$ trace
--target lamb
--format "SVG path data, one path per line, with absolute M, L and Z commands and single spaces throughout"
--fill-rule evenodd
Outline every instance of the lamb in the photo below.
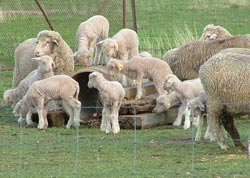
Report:
M 74 66 L 73 53 L 71 49 L 67 43 L 63 39 L 59 33 L 54 31 L 43 30 L 39 32 L 36 39 L 32 38 L 25 41 L 16 48 L 15 53 L 15 66 L 13 78 L 13 87 L 16 87 L 21 80 L 29 74 L 29 73 L 37 68 L 36 64 L 31 62 L 31 57 L 38 57 L 43 55 L 47 55 L 52 56 L 55 64 L 54 70 L 55 74 L 65 74 L 70 75 L 74 70 Z
M 192 123 L 196 128 L 197 126 L 197 130 L 195 138 L 196 143 L 201 141 L 201 132 L 203 124 L 203 120 L 205 116 L 206 118 L 207 110 L 206 108 L 207 104 L 207 99 L 206 95 L 204 91 L 201 91 L 194 99 L 190 100 L 187 104 L 187 117 L 192 117 Z M 216 139 L 210 136 L 210 126 L 209 119 L 207 119 L 207 129 L 204 138 L 206 140 L 211 139 L 209 140 L 213 141 Z
M 185 115 L 184 129 L 188 129 L 190 126 L 190 119 L 191 118 L 187 117 L 187 105 L 188 101 L 189 101 L 198 95 L 201 90 L 202 92 L 203 88 L 201 82 L 199 78 L 191 80 L 181 81 L 180 81 L 176 75 L 170 74 L 172 75 L 168 75 L 165 79 L 164 85 L 164 89 L 169 89 L 176 92 L 178 94 L 177 95 L 181 101 L 181 105 L 178 110 L 178 114 L 176 119 L 173 124 L 174 126 L 178 126 L 180 125 L 182 120 L 182 116 Z
M 99 48 L 98 52 L 103 51 L 104 55 L 106 55 L 110 60 L 110 58 L 114 58 L 124 60 L 128 59 L 134 56 L 139 55 L 139 49 L 138 51 L 139 45 L 139 39 L 137 33 L 133 30 L 125 28 L 121 30 L 112 37 L 113 38 L 108 38 L 99 42 L 96 45 L 98 50 L 98 48 Z M 101 55 L 97 53 L 96 56 Z
M 29 86 L 35 81 L 43 79 L 50 77 L 54 75 L 53 68 L 55 64 L 54 65 L 53 59 L 49 56 L 45 55 L 45 56 L 34 58 L 32 58 L 32 61 L 34 61 L 38 63 L 38 68 L 30 73 L 30 74 L 23 79 L 16 88 L 10 89 L 5 91 L 4 96 L 5 105 L 8 106 L 15 106 L 16 103 L 20 100 L 21 100 L 28 90 Z M 18 120 L 18 123 L 20 123 L 25 119 L 23 119 L 26 114 L 24 111 L 23 113 Z M 32 124 L 32 122 L 29 122 L 31 121 L 27 119 L 26 121 L 28 125 Z
M 228 37 L 229 37 L 233 35 L 224 28 L 225 27 L 220 26 L 216 26 L 212 24 L 208 24 L 208 25 L 204 27 L 202 36 L 201 36 L 199 40 L 212 40 Z
M 75 62 L 79 60 L 81 61 L 83 66 L 86 67 L 91 66 L 92 64 L 94 50 L 96 43 L 105 39 L 108 38 L 109 28 L 109 21 L 103 16 L 99 15 L 95 15 L 84 22 L 82 22 L 79 26 L 77 30 L 78 50 L 74 55 L 74 58 Z M 94 57 L 93 65 L 96 65 L 100 63 L 100 59 L 101 51 L 97 51 L 102 49 L 98 48 L 96 50 L 96 55 L 97 54 L 99 54 Z
M 250 64 L 250 49 L 243 49 L 241 53 L 230 52 L 229 50 L 223 51 L 215 55 L 202 65 L 199 71 L 199 75 L 205 91 L 207 96 L 207 103 L 208 117 L 211 121 L 211 132 L 215 137 L 221 149 L 226 150 L 229 148 L 225 143 L 224 137 L 222 131 L 221 124 L 222 124 L 233 140 L 235 145 L 240 147 L 245 148 L 245 147 L 240 140 L 240 136 L 238 131 L 234 123 L 234 117 L 246 115 L 249 113 L 249 99 L 250 95 L 249 90 L 250 85 L 249 81 L 250 69 L 249 62 Z
M 173 72 L 181 81 L 185 80 L 198 78 L 199 76 L 198 72 L 201 65 L 211 57 L 224 49 L 229 48 L 250 48 L 250 35 L 237 35 L 239 36 L 235 36 L 214 40 L 206 40 L 200 41 L 202 40 L 194 41 L 192 42 L 182 46 L 177 51 L 174 56 L 173 63 L 170 65 Z
M 119 82 L 115 81 L 109 81 L 105 79 L 101 73 L 97 72 L 92 72 L 89 76 L 88 87 L 91 88 L 95 88 L 99 91 L 101 98 L 103 101 L 102 119 L 100 129 L 106 133 L 111 133 L 116 134 L 120 132 L 120 128 L 118 120 L 119 110 L 121 106 L 123 100 L 125 96 L 125 91 L 121 84 Z
M 56 75 L 42 80 L 36 81 L 31 85 L 29 89 L 25 95 L 16 105 L 13 112 L 17 115 L 20 115 L 23 110 L 28 110 L 26 118 L 30 116 L 32 111 L 31 112 L 32 106 L 36 108 L 38 113 L 39 119 L 38 129 L 45 129 L 48 127 L 47 112 L 47 106 L 50 100 L 62 100 L 63 107 L 69 116 L 69 119 L 67 123 L 66 128 L 71 128 L 71 126 L 78 128 L 80 125 L 80 119 L 81 103 L 78 99 L 79 91 L 80 90 L 79 85 L 76 81 L 67 75 Z
M 142 91 L 142 81 L 144 76 L 148 79 L 152 80 L 156 89 L 159 94 L 164 94 L 168 92 L 164 90 L 163 86 L 165 79 L 165 77 L 168 75 L 173 73 L 167 63 L 159 59 L 151 57 L 134 56 L 134 57 L 129 60 L 123 60 L 111 59 L 107 64 L 107 69 L 108 75 L 113 76 L 118 73 L 121 73 L 127 76 L 132 79 L 136 80 L 137 90 L 136 96 L 135 98 L 136 100 L 141 99 L 143 94 Z
M 169 109 L 173 106 L 180 103 L 181 102 L 176 92 L 174 91 L 171 92 L 167 94 L 163 94 L 158 96 L 156 100 L 156 105 L 152 111 L 152 112 L 157 113 L 163 112 L 168 110 Z

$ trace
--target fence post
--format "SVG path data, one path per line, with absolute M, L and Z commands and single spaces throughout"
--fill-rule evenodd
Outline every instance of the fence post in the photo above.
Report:
M 131 0 L 132 11 L 133 23 L 133 27 L 134 31 L 138 32 L 137 31 L 137 25 L 136 12 L 135 4 L 135 0 Z
M 123 28 L 126 28 L 126 0 L 123 0 Z

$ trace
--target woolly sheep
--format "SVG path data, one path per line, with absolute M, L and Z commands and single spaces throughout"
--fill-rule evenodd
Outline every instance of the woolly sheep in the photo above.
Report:
M 132 79 L 136 80 L 137 90 L 136 96 L 135 99 L 141 99 L 143 94 L 142 91 L 142 83 L 143 77 L 144 77 L 153 81 L 156 89 L 159 94 L 161 94 L 168 93 L 164 90 L 163 86 L 165 78 L 168 75 L 173 73 L 167 63 L 159 59 L 151 57 L 134 56 L 134 57 L 129 60 L 123 60 L 111 59 L 107 64 L 107 69 L 109 76 L 113 76 L 118 73 L 121 73 L 127 76 Z
M 250 48 L 250 35 L 237 35 L 239 36 L 234 36 L 215 40 L 203 41 L 200 40 L 192 42 L 182 46 L 177 51 L 174 56 L 173 63 L 170 65 L 173 72 L 180 80 L 185 80 L 198 78 L 198 72 L 201 65 L 211 57 L 224 49 L 229 48 Z
M 36 81 L 32 84 L 27 92 L 23 98 L 16 105 L 13 112 L 19 116 L 23 110 L 28 110 L 27 115 L 31 115 L 31 111 L 32 107 L 36 108 L 38 113 L 39 119 L 38 129 L 45 129 L 48 127 L 47 112 L 47 106 L 50 100 L 62 100 L 63 107 L 70 117 L 69 118 L 66 128 L 70 128 L 72 126 L 78 128 L 80 124 L 80 119 L 81 103 L 78 99 L 79 91 L 79 84 L 75 80 L 70 77 L 66 75 L 56 75 L 42 80 Z
M 106 133 L 111 133 L 116 134 L 121 131 L 120 130 L 118 119 L 119 111 L 120 108 L 123 100 L 125 96 L 125 91 L 121 84 L 119 82 L 115 81 L 109 81 L 105 79 L 101 73 L 97 72 L 92 72 L 89 76 L 88 87 L 91 88 L 95 88 L 99 91 L 101 98 L 103 101 L 102 119 L 100 129 Z
M 139 39 L 137 33 L 133 30 L 125 28 L 121 30 L 117 33 L 111 38 L 108 38 L 104 40 L 99 42 L 96 44 L 97 48 L 102 49 L 96 51 L 103 51 L 104 55 L 106 55 L 110 60 L 110 58 L 114 58 L 124 60 L 128 59 L 139 54 L 139 49 L 138 51 L 139 43 Z M 100 54 L 95 54 L 98 55 Z
M 167 94 L 163 94 L 158 96 L 156 100 L 156 105 L 152 111 L 152 112 L 157 113 L 163 112 L 168 110 L 169 109 L 173 106 L 180 103 L 181 102 L 176 92 L 174 91 L 171 92 Z
M 95 15 L 84 22 L 82 22 L 79 26 L 77 30 L 78 50 L 74 55 L 74 60 L 77 61 L 81 61 L 83 66 L 85 67 L 92 66 L 92 61 L 94 66 L 100 63 L 100 59 L 101 51 L 96 51 L 96 53 L 93 61 L 93 56 L 94 50 L 96 43 L 107 38 L 108 38 L 109 28 L 109 21 L 103 16 L 99 15 Z M 95 50 L 100 50 L 100 47 Z
M 13 80 L 13 87 L 16 87 L 21 80 L 25 77 L 32 71 L 38 67 L 33 63 L 31 63 L 31 59 L 35 54 L 35 58 L 43 55 L 49 55 L 53 58 L 55 65 L 54 70 L 55 74 L 65 74 L 70 75 L 74 70 L 74 66 L 73 53 L 71 49 L 58 32 L 53 31 L 43 30 L 38 33 L 36 40 L 33 38 L 25 41 L 16 48 L 15 53 L 15 66 Z
M 199 40 L 213 40 L 221 38 L 229 37 L 233 35 L 224 28 L 225 27 L 220 26 L 216 26 L 212 24 L 208 24 L 208 25 L 204 27 L 202 36 L 201 36 Z
M 228 51 L 223 51 L 215 55 L 202 65 L 199 71 L 199 75 L 205 91 L 207 96 L 207 103 L 208 117 L 211 121 L 211 134 L 214 134 L 215 138 L 217 138 L 218 143 L 221 149 L 226 150 L 229 148 L 225 143 L 224 137 L 222 132 L 221 123 L 229 134 L 233 140 L 236 146 L 245 147 L 240 140 L 240 136 L 236 127 L 234 123 L 234 118 L 238 116 L 247 115 L 249 112 L 249 102 L 250 94 L 249 89 L 250 85 L 249 81 L 250 69 L 249 62 L 250 64 L 250 49 L 242 49 L 242 54 Z
M 184 129 L 188 129 L 190 126 L 190 121 L 189 117 L 187 117 L 187 102 L 194 98 L 199 94 L 199 92 L 203 90 L 203 88 L 201 82 L 199 78 L 191 80 L 181 81 L 180 81 L 176 75 L 170 74 L 172 75 L 168 75 L 165 79 L 164 85 L 164 89 L 169 89 L 176 92 L 178 94 L 177 95 L 181 101 L 181 105 L 178 110 L 178 115 L 176 119 L 173 124 L 174 126 L 178 126 L 180 125 L 182 120 L 182 116 L 185 115 Z
M 32 60 L 37 62 L 38 64 L 38 68 L 32 72 L 22 80 L 20 82 L 16 88 L 10 89 L 4 92 L 4 99 L 6 106 L 15 106 L 16 103 L 20 100 L 21 100 L 28 90 L 30 85 L 35 81 L 43 79 L 48 78 L 54 75 L 53 70 L 54 65 L 55 65 L 51 57 L 46 55 L 45 56 L 34 58 L 32 58 Z M 22 111 L 22 113 L 19 118 L 18 121 L 19 124 L 23 121 L 26 116 L 27 111 Z M 26 117 L 26 121 L 28 125 L 31 125 L 32 123 L 31 119 L 27 118 Z

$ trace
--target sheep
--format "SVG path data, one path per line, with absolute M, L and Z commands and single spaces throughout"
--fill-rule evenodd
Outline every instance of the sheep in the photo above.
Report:
M 177 52 L 179 48 L 174 48 L 169 50 L 163 55 L 162 60 L 163 60 L 168 63 L 168 64 L 170 67 L 170 69 L 172 64 L 173 64 L 175 57 L 174 59 L 176 52 L 177 54 Z
M 67 123 L 66 128 L 71 128 L 71 126 L 78 128 L 80 125 L 80 119 L 81 103 L 78 99 L 79 91 L 80 90 L 78 82 L 77 82 L 68 75 L 60 74 L 62 75 L 56 75 L 48 78 L 33 82 L 29 89 L 25 95 L 16 105 L 13 111 L 16 115 L 20 115 L 23 110 L 28 110 L 27 115 L 31 115 L 31 111 L 32 107 L 36 108 L 38 113 L 39 119 L 38 129 L 45 129 L 48 127 L 47 112 L 47 106 L 50 100 L 62 100 L 63 107 L 69 116 L 69 119 Z
M 204 117 L 206 117 L 207 111 L 206 107 L 207 103 L 206 93 L 203 91 L 201 91 L 194 99 L 190 100 L 187 104 L 187 117 L 192 117 L 192 123 L 196 128 L 197 126 L 197 130 L 195 138 L 196 143 L 201 141 L 201 132 L 203 124 Z M 204 138 L 206 140 L 210 139 L 210 141 L 214 141 L 216 139 L 211 136 L 210 135 L 210 125 L 209 121 L 211 121 L 207 119 L 207 129 Z
M 204 40 L 197 40 L 182 46 L 175 53 L 173 61 L 175 61 L 170 65 L 173 72 L 181 81 L 185 80 L 198 78 L 199 76 L 198 72 L 201 65 L 211 57 L 224 49 L 229 48 L 250 48 L 250 35 L 237 35 L 239 36 L 235 36 L 213 40 L 208 40 L 210 41 Z
M 10 89 L 5 91 L 4 96 L 5 105 L 8 106 L 13 106 L 20 100 L 21 100 L 28 90 L 29 86 L 35 81 L 43 79 L 50 77 L 54 75 L 53 68 L 55 64 L 54 64 L 53 60 L 50 56 L 46 55 L 45 56 L 34 58 L 32 58 L 32 61 L 34 61 L 38 63 L 38 68 L 32 72 L 22 80 L 20 82 L 16 88 Z M 23 121 L 23 117 L 25 114 L 26 116 L 25 111 L 20 117 L 18 120 L 18 123 L 21 123 Z M 27 117 L 26 121 L 29 126 L 32 123 Z
M 125 28 L 121 30 L 117 33 L 111 38 L 108 38 L 99 42 L 96 45 L 98 50 L 98 48 L 99 48 L 98 52 L 103 51 L 104 55 L 106 55 L 108 59 L 113 58 L 124 60 L 128 59 L 134 56 L 139 55 L 139 49 L 138 51 L 139 45 L 139 39 L 137 33 L 133 30 Z M 96 56 L 101 55 L 97 53 Z
M 199 75 L 205 92 L 207 96 L 207 107 L 208 113 L 207 117 L 211 120 L 211 132 L 217 139 L 218 144 L 222 150 L 226 150 L 229 148 L 225 143 L 224 137 L 222 132 L 221 123 L 225 129 L 229 134 L 234 142 L 235 146 L 245 147 L 240 140 L 240 136 L 238 131 L 234 123 L 234 118 L 240 116 L 249 114 L 249 99 L 250 95 L 249 90 L 250 85 L 249 81 L 250 69 L 249 62 L 250 64 L 250 49 L 242 49 L 242 53 L 230 52 L 230 50 L 221 51 L 221 52 L 215 55 L 202 65 L 199 71 Z
M 181 102 L 176 92 L 174 91 L 171 92 L 167 94 L 163 94 L 158 96 L 156 100 L 156 105 L 152 111 L 152 112 L 157 113 L 163 112 L 169 109 L 173 106 L 180 103 Z
M 164 90 L 163 86 L 165 78 L 168 75 L 173 73 L 167 63 L 159 59 L 151 57 L 134 56 L 134 57 L 129 60 L 122 60 L 112 59 L 108 62 L 106 66 L 108 75 L 113 76 L 118 73 L 121 73 L 127 76 L 132 79 L 136 79 L 137 91 L 136 95 L 135 100 L 141 99 L 143 94 L 142 91 L 142 83 L 143 77 L 145 77 L 153 81 L 156 89 L 159 94 L 164 94 L 168 92 Z
M 178 94 L 177 95 L 181 101 L 181 105 L 178 110 L 178 114 L 176 119 L 173 124 L 174 126 L 178 126 L 180 125 L 182 120 L 182 116 L 185 115 L 184 129 L 188 129 L 190 126 L 190 119 L 191 118 L 187 117 L 187 105 L 188 101 L 189 101 L 198 95 L 201 90 L 202 92 L 203 88 L 201 82 L 199 78 L 196 79 L 183 81 L 183 82 L 179 80 L 177 76 L 173 74 L 169 75 L 165 78 L 164 86 L 164 89 L 169 89 L 176 92 Z
M 216 26 L 212 24 L 208 24 L 208 25 L 204 27 L 203 32 L 203 34 L 201 36 L 199 40 L 214 40 L 216 39 L 228 37 L 229 37 L 233 35 L 224 28 L 225 27 L 220 26 Z
M 119 110 L 121 106 L 123 100 L 125 96 L 125 91 L 121 84 L 119 82 L 115 81 L 110 81 L 106 80 L 102 74 L 98 72 L 92 72 L 89 76 L 88 87 L 91 88 L 95 88 L 99 91 L 101 98 L 103 101 L 102 119 L 100 129 L 106 133 L 111 133 L 116 134 L 120 132 L 120 128 L 118 120 Z
M 74 55 L 74 58 L 75 62 L 79 60 L 81 61 L 83 66 L 86 67 L 91 66 L 92 64 L 94 50 L 96 43 L 105 39 L 108 38 L 109 28 L 109 22 L 104 16 L 98 15 L 96 15 L 92 17 L 85 21 L 80 24 L 77 30 L 78 50 Z M 97 65 L 100 63 L 100 59 L 101 51 L 96 51 L 96 54 L 94 58 L 93 65 Z M 100 50 L 100 47 L 95 50 Z
M 31 62 L 31 57 L 38 57 L 43 55 L 47 55 L 52 56 L 55 64 L 54 70 L 55 74 L 65 74 L 70 75 L 74 70 L 74 66 L 73 53 L 71 49 L 58 32 L 52 31 L 44 30 L 39 32 L 36 39 L 32 38 L 25 41 L 18 46 L 15 51 L 15 65 L 13 79 L 13 87 L 16 87 L 21 80 L 29 74 L 29 73 L 37 68 L 36 64 Z

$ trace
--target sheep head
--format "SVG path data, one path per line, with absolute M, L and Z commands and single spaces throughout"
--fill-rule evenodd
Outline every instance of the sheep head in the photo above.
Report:
M 4 93 L 3 98 L 5 106 L 12 106 L 14 104 L 13 91 L 15 89 L 8 89 L 10 90 L 6 90 Z
M 96 88 L 96 87 L 98 83 L 97 79 L 99 75 L 103 75 L 101 73 L 97 72 L 93 72 L 90 74 L 89 75 L 88 88 Z
M 20 116 L 22 111 L 25 109 L 26 109 L 27 106 L 26 105 L 24 101 L 25 100 L 20 100 L 15 106 L 13 112 L 14 115 L 16 116 Z
M 53 60 L 50 56 L 46 55 L 43 56 L 34 58 L 31 59 L 37 62 L 40 69 L 41 70 L 45 72 L 52 72 L 54 67 L 55 67 L 55 64 Z
M 166 109 L 165 104 L 166 95 L 160 95 L 156 100 L 156 105 L 152 112 L 159 113 L 165 111 L 166 111 L 167 107 Z
M 81 61 L 83 67 L 86 67 L 91 66 L 93 58 L 93 52 L 92 54 L 89 50 L 85 49 L 79 49 L 79 50 L 76 54 L 75 52 L 74 59 L 76 61 Z
M 119 47 L 117 41 L 111 38 L 108 38 L 104 40 L 97 43 L 96 45 L 98 46 L 102 46 L 102 50 L 107 57 L 110 58 L 116 56 L 118 55 L 116 55 L 119 50 Z
M 40 32 L 39 31 L 37 38 L 37 45 L 35 49 L 34 54 L 36 57 L 44 55 L 48 55 L 52 54 L 55 47 L 59 45 L 61 38 L 60 34 L 57 32 L 45 30 Z
M 120 73 L 123 71 L 124 67 L 120 62 L 119 60 L 115 59 L 110 59 L 108 63 L 106 64 L 108 73 L 109 76 L 114 77 L 115 74 Z

